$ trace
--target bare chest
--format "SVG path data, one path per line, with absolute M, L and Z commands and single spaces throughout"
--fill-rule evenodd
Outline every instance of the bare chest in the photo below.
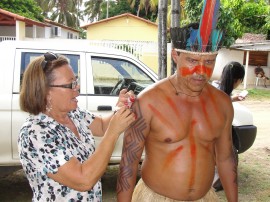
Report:
M 198 102 L 192 104 L 183 102 L 178 104 L 176 103 L 173 105 L 167 104 L 157 105 L 151 109 L 152 114 L 151 129 L 150 136 L 158 141 L 162 142 L 171 143 L 178 142 L 182 140 L 187 138 L 191 139 L 193 138 L 198 140 L 207 141 L 212 141 L 219 136 L 224 126 L 225 121 L 225 117 L 221 110 L 220 110 L 218 106 L 212 106 L 214 105 Z

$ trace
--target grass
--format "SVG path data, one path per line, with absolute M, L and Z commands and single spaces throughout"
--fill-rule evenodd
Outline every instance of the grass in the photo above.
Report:
M 248 96 L 248 98 L 254 100 L 252 99 L 257 100 L 263 100 L 268 99 L 266 100 L 270 99 L 270 89 L 258 89 L 252 88 L 254 89 L 247 89 L 249 93 Z
M 239 201 L 247 202 L 269 202 L 270 200 L 270 151 L 262 148 L 260 149 L 252 149 L 244 153 L 239 156 L 238 176 L 239 194 Z M 226 202 L 225 191 L 217 192 L 221 202 Z

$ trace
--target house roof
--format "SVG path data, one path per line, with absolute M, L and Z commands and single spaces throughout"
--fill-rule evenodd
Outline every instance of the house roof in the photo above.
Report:
M 37 21 L 21 16 L 5 10 L 1 9 L 0 10 L 0 26 L 14 26 L 16 25 L 16 21 L 21 21 L 26 23 L 26 26 L 31 26 L 35 25 L 43 27 L 48 26 L 50 26 L 46 24 L 38 21 Z
M 129 17 L 134 18 L 141 21 L 151 24 L 155 26 L 159 26 L 157 24 L 143 18 L 141 18 L 132 14 L 128 13 L 126 13 L 119 15 L 115 16 L 105 19 L 99 21 L 84 25 L 85 26 L 81 26 L 81 28 L 86 29 L 91 26 L 102 23 L 107 22 L 120 18 L 125 17 Z
M 16 21 L 21 21 L 26 23 L 26 26 L 32 26 L 34 25 L 42 27 L 51 27 L 51 25 L 53 25 L 64 28 L 65 29 L 70 30 L 74 32 L 80 32 L 77 30 L 59 23 L 57 23 L 48 19 L 45 19 L 45 22 L 41 22 L 33 20 L 11 12 L 1 9 L 0 10 L 0 26 L 14 26 L 16 25 Z
M 270 40 L 266 40 L 266 35 L 261 34 L 257 34 L 245 33 L 242 38 L 237 39 L 235 43 L 231 46 L 230 47 L 231 49 L 249 51 L 263 51 L 270 52 Z
M 50 20 L 49 19 L 45 19 L 45 22 L 51 24 L 49 25 L 53 25 L 64 28 L 65 29 L 70 30 L 74 32 L 79 32 L 79 30 L 74 29 L 70 27 L 64 25 Z
M 242 37 L 242 38 L 237 39 L 235 43 L 247 43 L 262 42 L 266 40 L 266 35 L 262 34 L 256 34 L 248 33 L 244 33 Z
M 257 42 L 243 43 L 239 43 L 235 44 L 230 47 L 232 49 L 238 50 L 251 51 L 259 51 L 270 52 L 270 40 L 266 40 L 268 41 L 261 42 Z

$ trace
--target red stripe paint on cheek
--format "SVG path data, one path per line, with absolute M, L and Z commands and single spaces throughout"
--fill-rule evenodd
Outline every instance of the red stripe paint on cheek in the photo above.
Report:
M 194 129 L 196 122 L 194 119 L 191 124 L 191 131 L 189 135 L 190 146 L 191 162 L 191 174 L 190 178 L 189 187 L 191 190 L 193 186 L 195 181 L 196 164 L 197 155 L 196 150 L 196 145 L 194 135 Z
M 173 161 L 179 153 L 183 150 L 183 146 L 182 145 L 180 146 L 176 149 L 174 151 L 170 152 L 166 158 L 165 163 L 163 169 L 167 169 L 165 168 L 168 167 Z
M 197 65 L 199 66 L 192 67 L 194 68 L 182 67 L 180 73 L 181 71 L 181 75 L 185 77 L 186 76 L 187 76 L 191 75 L 195 73 L 200 74 L 205 74 L 210 78 L 212 74 L 213 70 L 212 68 L 208 68 L 208 67 L 201 65 Z

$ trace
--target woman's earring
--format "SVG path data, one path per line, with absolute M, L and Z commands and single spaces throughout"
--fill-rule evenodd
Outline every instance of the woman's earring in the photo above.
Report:
M 49 95 L 48 101 L 47 99 L 46 112 L 48 113 L 52 110 L 51 97 Z

